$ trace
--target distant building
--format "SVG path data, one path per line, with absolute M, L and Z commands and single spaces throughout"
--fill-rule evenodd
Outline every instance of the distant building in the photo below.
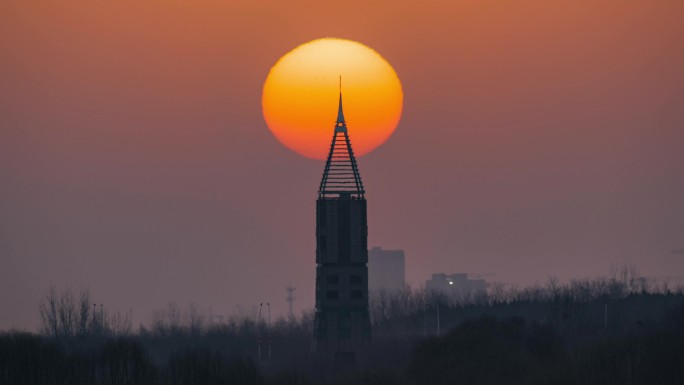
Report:
M 368 260 L 369 290 L 376 291 L 382 289 L 390 291 L 401 289 L 405 283 L 405 255 L 403 250 L 386 250 L 379 247 L 374 247 L 368 251 Z
M 436 274 L 433 274 L 431 279 L 426 281 L 426 289 L 429 291 L 440 291 L 450 295 L 459 294 L 473 293 L 486 291 L 488 285 L 485 279 L 470 279 L 466 273 L 447 274 L 440 273 Z

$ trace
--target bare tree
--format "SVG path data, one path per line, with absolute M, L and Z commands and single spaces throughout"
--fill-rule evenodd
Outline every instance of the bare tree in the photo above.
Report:
M 197 335 L 201 334 L 204 328 L 205 320 L 205 316 L 204 312 L 200 311 L 196 304 L 190 303 L 188 306 L 188 311 L 187 316 L 188 322 L 188 326 L 192 334 Z
M 58 337 L 58 300 L 56 290 L 54 286 L 50 286 L 46 295 L 39 308 L 41 319 L 41 332 L 47 335 L 54 337 Z
M 104 314 L 103 327 L 103 331 L 105 335 L 114 336 L 127 336 L 131 334 L 132 330 L 132 325 L 130 312 L 126 313 L 117 312 L 110 313 L 106 312 Z
M 61 334 L 64 336 L 73 336 L 74 334 L 76 323 L 76 306 L 73 293 L 68 289 L 62 293 L 59 302 L 58 314 L 61 327 Z
M 547 286 L 548 294 L 549 295 L 551 300 L 556 301 L 560 295 L 561 292 L 561 288 L 559 280 L 557 276 L 553 275 L 548 278 L 547 282 Z
M 163 309 L 154 312 L 152 319 L 152 329 L 155 333 L 164 335 L 167 334 L 174 334 L 180 332 L 183 326 L 183 315 L 181 309 L 175 302 L 171 302 Z
M 82 337 L 87 335 L 91 332 L 90 328 L 91 324 L 90 322 L 91 314 L 91 300 L 90 295 L 88 290 L 85 290 L 80 293 L 78 308 L 78 335 Z
M 130 313 L 106 312 L 101 306 L 98 312 L 96 308 L 91 308 L 91 297 L 88 290 L 81 291 L 77 298 L 71 290 L 67 289 L 58 294 L 56 289 L 51 285 L 39 306 L 39 311 L 41 319 L 41 332 L 45 335 L 56 337 L 69 337 L 76 336 L 83 337 L 91 335 L 128 335 L 131 330 L 131 320 Z
M 166 311 L 166 317 L 170 331 L 174 333 L 180 331 L 182 327 L 183 319 L 182 312 L 180 308 L 175 301 L 168 304 Z

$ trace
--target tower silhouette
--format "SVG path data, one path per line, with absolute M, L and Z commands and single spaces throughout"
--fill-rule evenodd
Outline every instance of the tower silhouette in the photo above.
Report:
M 287 286 L 286 289 L 287 294 L 286 299 L 288 303 L 288 314 L 290 318 L 294 317 L 293 308 L 294 302 L 296 298 L 294 296 L 294 292 L 296 288 L 292 286 Z
M 338 112 L 332 141 L 319 188 L 316 209 L 316 301 L 314 335 L 314 353 L 317 359 L 346 364 L 358 361 L 365 354 L 371 336 L 368 306 L 368 287 L 367 214 L 365 192 L 349 137 L 343 111 L 342 94 L 340 89 Z

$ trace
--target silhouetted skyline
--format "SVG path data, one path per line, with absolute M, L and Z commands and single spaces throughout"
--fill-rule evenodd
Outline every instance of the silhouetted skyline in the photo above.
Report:
M 216 315 L 249 310 L 260 302 L 271 302 L 275 314 L 287 314 L 284 287 L 297 286 L 296 312 L 314 307 L 314 223 L 314 202 L 322 164 L 286 150 L 270 133 L 261 116 L 260 91 L 270 67 L 284 54 L 305 41 L 328 36 L 348 38 L 375 48 L 398 72 L 404 91 L 404 114 L 396 132 L 383 146 L 361 159 L 369 202 L 369 244 L 406 251 L 406 281 L 419 286 L 435 272 L 495 273 L 497 281 L 533 283 L 554 275 L 562 279 L 607 274 L 611 265 L 633 264 L 646 276 L 684 276 L 684 257 L 675 251 L 684 247 L 683 111 L 681 101 L 684 90 L 683 5 L 676 1 L 462 1 L 354 1 L 332 7 L 316 2 L 162 2 L 69 0 L 57 2 L 19 1 L 0 4 L 0 318 L 0 329 L 38 327 L 38 303 L 48 287 L 89 288 L 96 303 L 132 314 L 136 324 L 149 322 L 152 313 L 171 302 L 211 307 Z

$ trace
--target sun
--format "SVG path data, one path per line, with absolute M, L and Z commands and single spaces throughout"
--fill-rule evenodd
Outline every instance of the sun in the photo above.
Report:
M 271 69 L 263 86 L 262 109 L 265 120 L 270 130 L 284 146 L 306 157 L 317 159 L 325 159 L 328 153 L 337 114 L 340 76 L 344 105 L 344 112 L 355 154 L 361 156 L 372 151 L 385 142 L 395 130 L 400 120 L 403 104 L 403 95 L 401 83 L 394 69 L 383 57 L 374 50 L 358 42 L 335 38 L 322 38 L 300 45 L 280 58 Z

